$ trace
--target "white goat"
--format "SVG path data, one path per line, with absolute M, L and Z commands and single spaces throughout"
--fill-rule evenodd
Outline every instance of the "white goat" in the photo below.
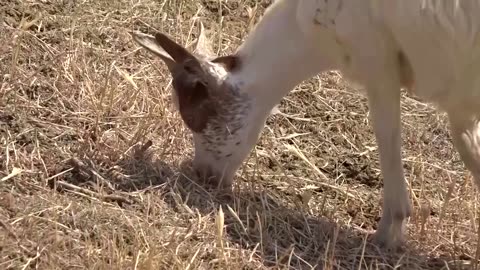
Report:
M 405 222 L 412 212 L 405 181 L 401 156 L 400 89 L 406 87 L 418 96 L 435 104 L 448 114 L 454 144 L 466 166 L 473 174 L 476 184 L 480 186 L 480 37 L 480 0 L 375 0 L 367 1 L 345 0 L 277 0 L 270 7 L 247 39 L 233 55 L 211 58 L 195 56 L 163 34 L 157 33 L 155 37 L 139 33 L 132 33 L 137 42 L 163 59 L 172 74 L 178 109 L 185 123 L 193 133 L 195 149 L 194 166 L 199 171 L 213 177 L 227 187 L 231 186 L 234 174 L 254 146 L 272 108 L 297 84 L 323 71 L 337 69 L 365 86 L 380 156 L 381 170 L 384 180 L 383 214 L 374 237 L 378 244 L 393 248 L 403 243 Z M 205 40 L 202 33 L 197 45 L 199 54 Z

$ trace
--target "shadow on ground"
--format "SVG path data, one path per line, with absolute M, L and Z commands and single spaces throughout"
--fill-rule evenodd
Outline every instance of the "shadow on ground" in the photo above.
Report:
M 198 182 L 192 172 L 189 159 L 185 161 L 177 168 L 173 168 L 166 163 L 155 159 L 151 151 L 147 149 L 150 143 L 146 144 L 132 149 L 131 154 L 123 156 L 112 168 L 99 170 L 100 166 L 79 158 L 68 161 L 63 169 L 69 171 L 63 181 L 52 182 L 50 186 L 60 191 L 77 187 L 84 192 L 111 194 L 103 195 L 103 199 L 117 202 L 122 207 L 140 202 L 134 199 L 134 194 L 161 191 L 162 199 L 173 209 L 180 209 L 185 205 L 192 209 L 197 209 L 201 215 L 209 215 L 217 212 L 220 206 L 224 215 L 224 227 L 229 241 L 251 251 L 252 256 L 261 258 L 266 267 L 291 267 L 297 269 L 349 269 L 353 264 L 358 269 L 369 269 L 383 265 L 384 269 L 412 269 L 411 266 L 433 269 L 442 269 L 448 257 L 443 258 L 428 256 L 423 250 L 416 250 L 407 246 L 403 252 L 393 253 L 384 252 L 370 243 L 366 233 L 332 221 L 324 217 L 316 216 L 299 206 L 288 206 L 273 193 L 237 185 L 232 194 L 219 193 L 212 187 Z M 451 266 L 447 269 L 460 269 Z

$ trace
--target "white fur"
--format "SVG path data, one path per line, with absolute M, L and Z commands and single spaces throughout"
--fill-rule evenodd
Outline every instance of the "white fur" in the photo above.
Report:
M 345 0 L 277 0 L 269 8 L 262 19 L 237 52 L 241 60 L 241 71 L 229 73 L 225 79 L 249 96 L 253 103 L 240 136 L 242 140 L 241 150 L 228 143 L 225 148 L 236 153 L 222 164 L 224 169 L 225 162 L 230 162 L 230 171 L 227 175 L 231 176 L 255 145 L 269 112 L 291 89 L 304 80 L 323 71 L 337 69 L 365 86 L 381 160 L 381 169 L 384 179 L 384 192 L 383 215 L 374 239 L 392 248 L 402 242 L 404 224 L 411 212 L 401 158 L 400 93 L 402 82 L 399 74 L 402 70 L 398 63 L 398 56 L 401 52 L 408 61 L 413 72 L 415 88 L 409 90 L 448 113 L 455 145 L 467 167 L 474 175 L 476 182 L 480 185 L 480 126 L 478 122 L 480 114 L 480 15 L 480 0 L 373 0 L 369 1 Z M 204 160 L 213 168 L 220 170 L 213 161 Z

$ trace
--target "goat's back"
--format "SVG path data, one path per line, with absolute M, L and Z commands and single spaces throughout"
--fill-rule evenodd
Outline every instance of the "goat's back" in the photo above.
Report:
M 480 106 L 480 0 L 398 0 L 396 1 L 382 1 L 377 10 L 378 14 L 385 23 L 399 47 L 407 57 L 415 75 L 415 92 L 418 96 L 435 103 L 445 108 L 473 102 L 472 106 Z

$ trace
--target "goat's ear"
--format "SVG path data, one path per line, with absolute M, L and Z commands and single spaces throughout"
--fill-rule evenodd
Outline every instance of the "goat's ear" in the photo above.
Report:
M 195 53 L 208 57 L 213 57 L 214 55 L 212 47 L 210 41 L 207 37 L 206 35 L 204 26 L 201 20 L 198 24 L 198 37 L 194 45 L 194 53 Z
M 156 33 L 155 35 L 155 39 L 159 46 L 160 46 L 178 63 L 182 63 L 186 61 L 187 60 L 196 60 L 196 57 L 191 54 L 188 50 L 171 39 L 166 35 L 162 33 Z
M 132 35 L 134 41 L 149 51 L 160 57 L 165 63 L 171 71 L 176 65 L 175 60 L 158 44 L 156 40 L 153 36 L 138 32 L 133 32 L 129 33 Z
M 226 56 L 221 56 L 214 59 L 211 62 L 222 64 L 226 69 L 228 71 L 232 72 L 238 70 L 241 66 L 241 64 L 240 57 L 236 55 L 228 55 Z
M 134 40 L 143 47 L 161 58 L 165 63 L 168 67 L 171 72 L 173 72 L 178 63 L 182 63 L 188 60 L 193 60 L 193 62 L 198 63 L 198 60 L 186 49 L 182 46 L 178 44 L 167 36 L 161 33 L 157 33 L 153 36 L 138 32 L 132 32 L 131 34 Z
M 195 80 L 193 81 L 175 81 L 174 86 L 178 98 L 180 114 L 186 126 L 194 132 L 201 132 L 207 125 L 210 118 L 216 114 L 215 106 L 213 103 L 208 90 L 207 85 L 200 81 Z

